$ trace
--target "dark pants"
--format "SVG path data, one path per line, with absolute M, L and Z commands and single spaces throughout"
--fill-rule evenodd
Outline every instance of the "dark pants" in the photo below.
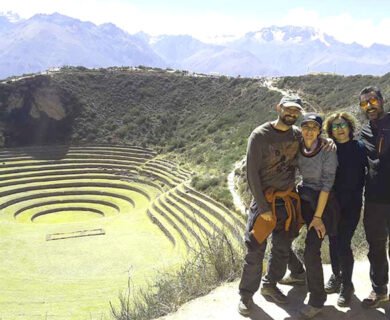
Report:
M 390 230 L 390 204 L 380 204 L 372 202 L 366 202 L 364 212 L 364 225 L 366 236 L 369 246 L 368 258 L 370 262 L 370 278 L 374 291 L 379 294 L 387 294 L 388 274 L 388 265 L 387 254 L 390 255 L 387 251 L 387 242 L 389 238 Z
M 314 307 L 322 308 L 326 300 L 326 294 L 324 288 L 324 280 L 321 256 L 321 246 L 323 239 L 319 238 L 314 228 L 307 232 L 306 242 L 305 242 L 304 259 L 307 277 L 307 283 L 309 295 L 309 300 L 308 304 Z M 314 215 L 314 211 L 309 202 L 303 200 L 301 201 L 302 209 L 302 214 L 305 222 L 308 227 L 312 220 Z
M 278 281 L 282 279 L 285 274 L 290 255 L 291 247 L 291 243 L 295 235 L 293 232 L 287 232 L 284 230 L 287 217 L 287 213 L 284 204 L 276 206 L 277 223 L 275 228 L 270 237 L 271 237 L 272 246 L 268 263 L 267 273 L 264 279 L 264 285 L 275 286 Z M 247 253 L 244 260 L 243 270 L 239 287 L 239 292 L 242 297 L 247 298 L 252 297 L 259 288 L 261 280 L 263 268 L 263 261 L 267 243 L 267 240 L 260 244 L 259 244 L 250 231 L 248 224 L 245 233 L 245 242 L 247 249 Z
M 288 264 L 288 266 L 287 266 L 290 271 L 292 275 L 297 275 L 303 273 L 305 270 L 303 266 L 303 264 L 292 249 L 291 247 Z
M 338 230 L 337 235 L 329 237 L 329 249 L 333 274 L 337 276 L 341 275 L 342 284 L 346 286 L 352 285 L 352 277 L 354 262 L 353 253 L 351 249 L 351 241 L 359 221 L 362 203 L 362 197 L 361 193 L 353 194 L 351 193 L 345 196 L 340 195 L 339 203 L 340 205 L 340 219 L 338 225 Z

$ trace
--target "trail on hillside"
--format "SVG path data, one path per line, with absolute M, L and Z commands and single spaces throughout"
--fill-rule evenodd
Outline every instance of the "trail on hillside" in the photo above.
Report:
M 270 90 L 279 92 L 283 95 L 291 94 L 292 92 L 290 90 L 286 90 L 288 91 L 276 87 L 273 85 L 276 79 L 274 78 L 267 78 L 264 82 L 264 86 Z
M 283 95 L 295 94 L 300 95 L 300 94 L 291 90 L 284 90 L 280 88 L 274 86 L 274 84 L 277 80 L 279 78 L 267 78 L 264 82 L 264 86 L 270 90 L 276 91 L 281 93 Z M 314 109 L 311 111 L 318 112 L 322 112 L 321 108 L 318 108 L 313 105 L 313 103 L 309 103 L 309 100 L 308 102 L 308 106 L 312 109 Z
M 235 163 L 232 170 L 228 176 L 228 188 L 233 198 L 233 201 L 234 205 L 241 213 L 246 214 L 246 209 L 244 203 L 236 190 L 235 185 L 235 174 L 236 170 L 240 168 L 245 164 L 246 159 L 244 156 L 244 158 L 240 160 Z M 281 93 L 282 95 L 293 94 L 294 92 L 288 90 L 288 91 L 278 88 L 273 85 L 276 80 L 275 78 L 267 78 L 262 82 L 261 82 L 264 87 L 272 91 L 276 91 Z
M 247 159 L 244 157 L 243 159 L 235 163 L 233 169 L 228 176 L 228 188 L 233 198 L 233 202 L 236 208 L 239 209 L 242 214 L 246 214 L 246 209 L 244 204 L 240 196 L 236 190 L 235 185 L 235 181 L 234 181 L 236 170 L 241 168 Z

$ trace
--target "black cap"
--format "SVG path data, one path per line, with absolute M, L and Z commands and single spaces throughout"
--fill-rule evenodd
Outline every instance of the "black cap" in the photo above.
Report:
M 320 126 L 318 127 L 322 128 L 323 119 L 322 118 L 318 113 L 305 113 L 303 117 L 303 119 L 301 123 L 301 126 L 306 123 L 311 121 L 315 122 Z
M 281 100 L 280 99 L 279 105 L 285 107 L 296 107 L 303 111 L 302 102 L 300 97 L 296 95 L 284 95 Z

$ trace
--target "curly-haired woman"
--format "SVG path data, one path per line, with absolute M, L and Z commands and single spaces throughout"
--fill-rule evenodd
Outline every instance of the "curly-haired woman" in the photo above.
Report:
M 361 141 L 353 139 L 356 128 L 356 121 L 350 113 L 344 112 L 336 112 L 327 117 L 325 124 L 325 130 L 330 138 L 336 142 L 337 150 L 338 165 L 335 182 L 333 188 L 340 207 L 340 219 L 338 225 L 338 231 L 336 236 L 330 236 L 330 252 L 332 269 L 333 273 L 325 286 L 325 290 L 328 294 L 333 293 L 339 293 L 339 297 L 337 303 L 340 306 L 345 306 L 349 304 L 352 295 L 354 291 L 354 287 L 352 283 L 352 276 L 354 261 L 353 254 L 351 248 L 351 240 L 360 218 L 362 203 L 362 194 L 365 178 L 365 169 L 367 165 L 367 158 L 364 146 Z

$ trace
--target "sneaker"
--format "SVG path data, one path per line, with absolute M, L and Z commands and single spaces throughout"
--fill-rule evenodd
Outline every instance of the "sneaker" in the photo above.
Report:
M 337 301 L 337 305 L 341 307 L 345 307 L 349 305 L 350 301 L 352 296 L 355 291 L 353 284 L 347 285 L 341 284 L 340 293 Z
M 283 294 L 280 290 L 280 289 L 275 286 L 263 286 L 261 289 L 261 294 L 266 298 L 267 298 L 273 302 L 279 304 L 284 304 L 288 303 L 287 296 Z
M 279 284 L 288 285 L 305 285 L 306 283 L 306 272 L 304 271 L 303 273 L 297 274 L 290 273 L 289 275 L 278 282 Z
M 372 291 L 369 296 L 365 299 L 363 300 L 361 304 L 363 308 L 377 308 L 381 303 L 389 301 L 389 298 L 387 294 L 378 294 L 374 291 Z
M 302 318 L 306 319 L 310 319 L 314 317 L 322 311 L 322 308 L 320 308 L 314 307 L 310 305 L 306 305 L 300 309 L 299 313 Z
M 252 297 L 248 298 L 245 298 L 241 297 L 241 298 L 238 305 L 238 312 L 243 316 L 249 316 L 250 313 L 252 309 L 254 303 Z
M 328 294 L 337 293 L 340 291 L 341 281 L 341 277 L 336 275 L 332 274 L 325 286 L 324 288 L 326 293 Z

